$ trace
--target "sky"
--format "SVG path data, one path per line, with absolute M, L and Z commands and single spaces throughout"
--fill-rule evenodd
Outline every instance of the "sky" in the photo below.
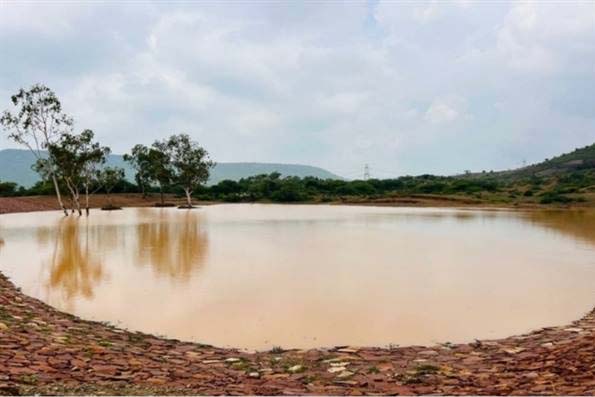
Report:
M 524 2 L 488 1 L 340 1 L 98 2 L 44 2 L 33 3 L 0 0 L 0 110 L 11 108 L 10 94 L 40 82 L 56 91 L 66 112 L 75 117 L 75 130 L 92 129 L 100 142 L 111 147 L 114 153 L 124 153 L 137 143 L 147 144 L 175 133 L 187 133 L 205 147 L 217 162 L 240 161 L 297 163 L 319 166 L 348 178 L 361 177 L 367 163 L 372 177 L 383 178 L 424 173 L 447 174 L 473 171 L 506 169 L 541 160 L 595 142 L 595 1 Z M 1 135 L 0 149 L 16 146 Z

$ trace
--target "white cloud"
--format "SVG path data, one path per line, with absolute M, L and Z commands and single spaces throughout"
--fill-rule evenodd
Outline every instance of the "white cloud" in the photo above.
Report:
M 438 98 L 433 101 L 425 113 L 425 120 L 433 124 L 441 124 L 454 122 L 469 117 L 465 112 L 466 105 L 464 99 L 454 96 L 443 98 Z
M 473 2 L 331 2 L 250 3 L 99 3 L 19 6 L 12 2 L 0 2 L 0 52 L 5 56 L 0 67 L 0 105 L 7 108 L 9 95 L 20 87 L 41 81 L 55 89 L 77 121 L 77 128 L 93 128 L 103 142 L 112 146 L 115 152 L 123 152 L 139 141 L 146 143 L 174 132 L 188 132 L 205 145 L 218 161 L 284 161 L 317 164 L 347 174 L 368 162 L 376 169 L 395 170 L 400 173 L 455 172 L 468 168 L 489 169 L 509 166 L 508 161 L 518 156 L 517 142 L 538 142 L 521 146 L 538 158 L 591 142 L 595 121 L 590 93 L 595 86 L 594 2 L 560 4 Z M 495 149 L 489 154 L 482 153 L 486 143 Z M 560 131 L 565 122 L 573 128 Z

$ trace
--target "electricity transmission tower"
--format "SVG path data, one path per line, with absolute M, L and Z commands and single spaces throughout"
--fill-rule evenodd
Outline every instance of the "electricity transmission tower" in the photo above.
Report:
M 370 168 L 368 164 L 365 164 L 364 169 L 363 179 L 366 180 L 370 179 Z

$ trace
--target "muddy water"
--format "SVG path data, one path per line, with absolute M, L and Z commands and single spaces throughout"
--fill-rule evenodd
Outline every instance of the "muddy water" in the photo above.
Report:
M 90 217 L 63 218 L 58 212 L 0 215 L 0 270 L 27 293 L 65 311 L 90 319 L 106 321 L 131 329 L 210 344 L 260 350 L 276 346 L 299 348 L 342 345 L 430 344 L 509 336 L 545 326 L 565 324 L 580 317 L 595 306 L 595 211 L 539 211 L 529 212 L 339 206 L 267 205 L 218 205 L 191 211 L 172 209 L 128 209 L 117 212 L 93 211 Z

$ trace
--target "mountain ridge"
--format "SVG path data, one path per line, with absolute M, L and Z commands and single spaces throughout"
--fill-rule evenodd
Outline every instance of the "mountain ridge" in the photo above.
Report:
M 223 162 L 217 164 L 212 171 L 208 184 L 215 184 L 225 179 L 237 180 L 259 174 L 269 174 L 273 172 L 278 172 L 285 176 L 314 176 L 323 179 L 344 179 L 331 172 L 319 167 L 309 165 L 277 163 L 243 162 Z M 30 151 L 22 149 L 0 149 L 0 182 L 14 182 L 25 187 L 30 187 L 40 180 L 39 176 L 31 167 L 34 163 L 35 157 Z M 134 181 L 134 171 L 130 165 L 124 161 L 122 155 L 113 154 L 108 157 L 107 165 L 125 168 L 126 177 L 129 181 Z

